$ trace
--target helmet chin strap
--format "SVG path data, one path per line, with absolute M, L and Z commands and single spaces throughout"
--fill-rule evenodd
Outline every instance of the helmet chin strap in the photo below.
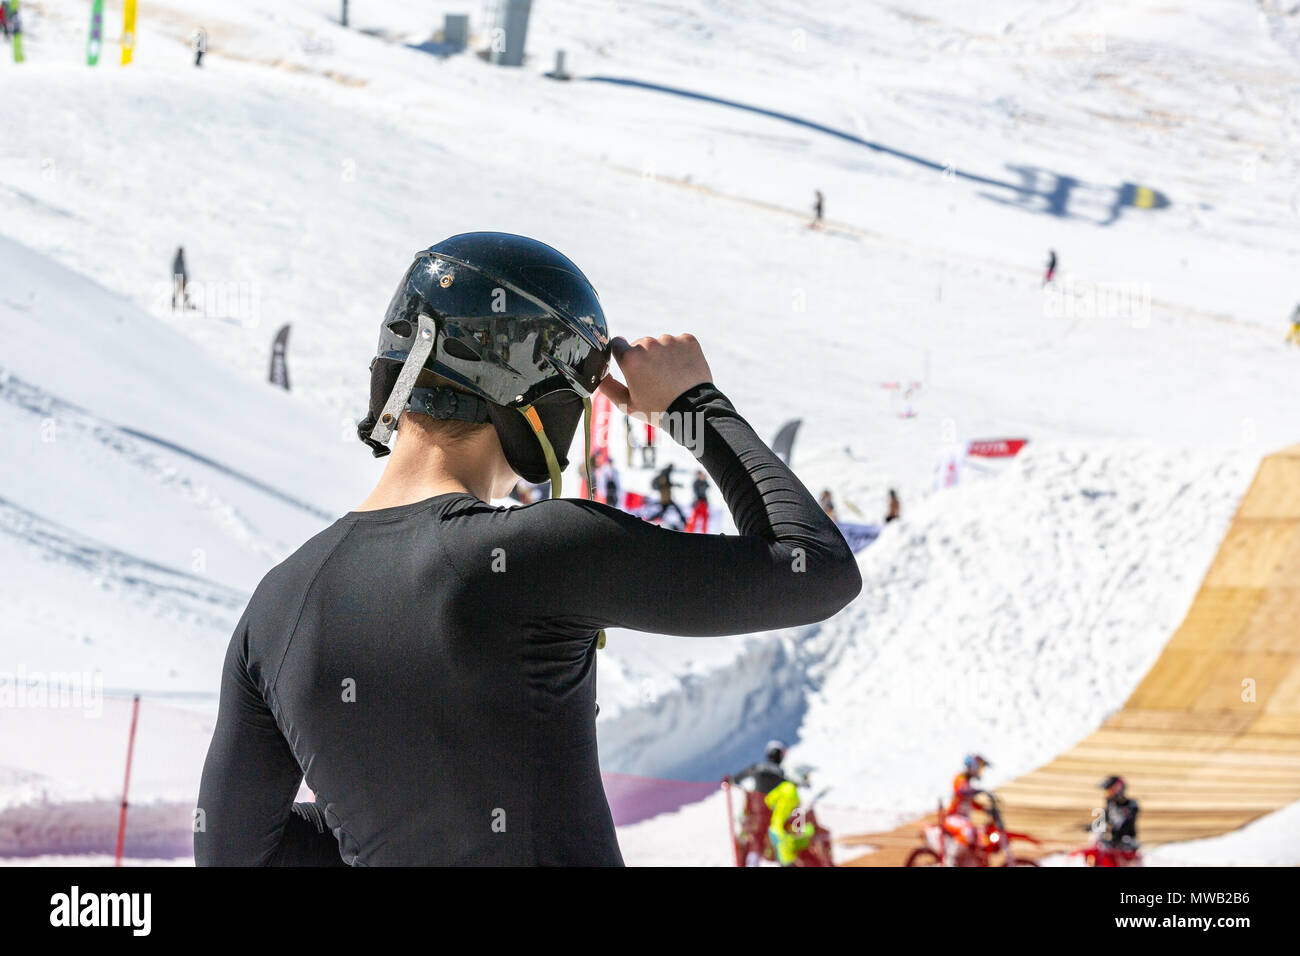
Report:
M 561 497 L 562 489 L 562 475 L 554 449 L 546 433 L 539 414 L 532 405 L 525 405 L 518 409 L 533 431 L 543 452 L 551 482 L 551 498 Z M 594 486 L 591 473 L 592 403 L 590 397 L 584 397 L 584 466 L 587 477 L 588 495 L 589 500 L 594 497 Z M 606 644 L 606 633 L 602 628 L 597 635 L 597 649 L 603 649 Z

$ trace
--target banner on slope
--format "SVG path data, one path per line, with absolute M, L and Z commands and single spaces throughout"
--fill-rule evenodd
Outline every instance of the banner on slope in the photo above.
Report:
M 967 455 L 974 457 L 999 458 L 1015 457 L 1027 442 L 1027 439 L 986 439 L 969 441 L 967 448 Z
M 286 390 L 290 389 L 287 367 L 287 346 L 291 325 L 286 323 L 278 332 L 274 340 L 271 355 L 269 373 L 269 382 Z
M 599 391 L 592 397 L 592 422 L 591 453 L 598 462 L 602 459 L 602 452 L 608 453 L 610 424 L 613 408 L 611 401 L 604 393 Z
M 89 34 L 87 44 L 87 65 L 94 66 L 98 63 L 102 47 L 103 5 L 103 0 L 93 0 L 92 7 Z
M 772 451 L 782 462 L 789 466 L 791 461 L 793 445 L 797 432 L 801 424 L 801 419 L 796 419 L 787 422 L 781 427 L 772 443 Z
M 121 64 L 126 65 L 132 62 L 135 43 L 136 17 L 136 0 L 125 0 L 122 39 Z

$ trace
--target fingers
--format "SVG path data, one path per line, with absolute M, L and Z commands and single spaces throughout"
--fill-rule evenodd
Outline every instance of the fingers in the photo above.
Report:
M 630 408 L 630 394 L 628 388 L 622 383 L 614 379 L 612 375 L 607 375 L 599 385 L 599 391 L 605 394 L 614 406 L 622 408 Z

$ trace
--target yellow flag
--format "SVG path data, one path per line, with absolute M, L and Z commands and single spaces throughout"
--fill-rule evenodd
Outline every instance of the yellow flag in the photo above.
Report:
M 135 44 L 136 10 L 136 0 L 125 0 L 123 33 L 121 41 L 122 45 L 121 62 L 123 66 L 131 63 Z

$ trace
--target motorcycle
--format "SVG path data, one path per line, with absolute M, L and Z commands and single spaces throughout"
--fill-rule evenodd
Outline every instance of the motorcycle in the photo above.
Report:
M 992 793 L 981 791 L 979 795 L 988 797 L 988 807 L 975 806 L 989 816 L 990 822 L 975 846 L 963 848 L 968 855 L 968 865 L 978 867 L 1004 866 L 1015 867 L 1038 867 L 1038 861 L 1016 857 L 1012 844 L 1015 840 L 1037 845 L 1041 842 L 1026 834 L 1006 830 L 999 803 Z M 940 802 L 935 823 L 926 826 L 920 834 L 925 845 L 912 851 L 906 862 L 906 867 L 933 866 L 944 866 L 948 856 L 949 842 L 956 840 L 944 827 L 945 811 Z M 993 863 L 994 857 L 1000 855 L 1001 863 Z
M 1084 827 L 1091 831 L 1091 838 L 1086 846 L 1070 851 L 1069 859 L 1082 861 L 1083 865 L 1094 867 L 1141 867 L 1143 863 L 1138 844 L 1134 843 L 1110 844 L 1104 841 L 1103 834 L 1094 830 L 1090 827 Z
M 747 790 L 735 784 L 728 778 L 723 778 L 722 786 L 727 796 L 728 819 L 736 867 L 754 866 L 777 862 L 768 834 L 772 813 L 765 801 L 765 793 Z M 831 833 L 816 820 L 815 804 L 827 791 L 822 791 L 808 805 L 797 810 L 787 822 L 787 830 L 795 835 L 797 850 L 794 866 L 823 867 L 833 866 Z M 738 790 L 744 797 L 739 817 L 734 813 L 732 790 Z

